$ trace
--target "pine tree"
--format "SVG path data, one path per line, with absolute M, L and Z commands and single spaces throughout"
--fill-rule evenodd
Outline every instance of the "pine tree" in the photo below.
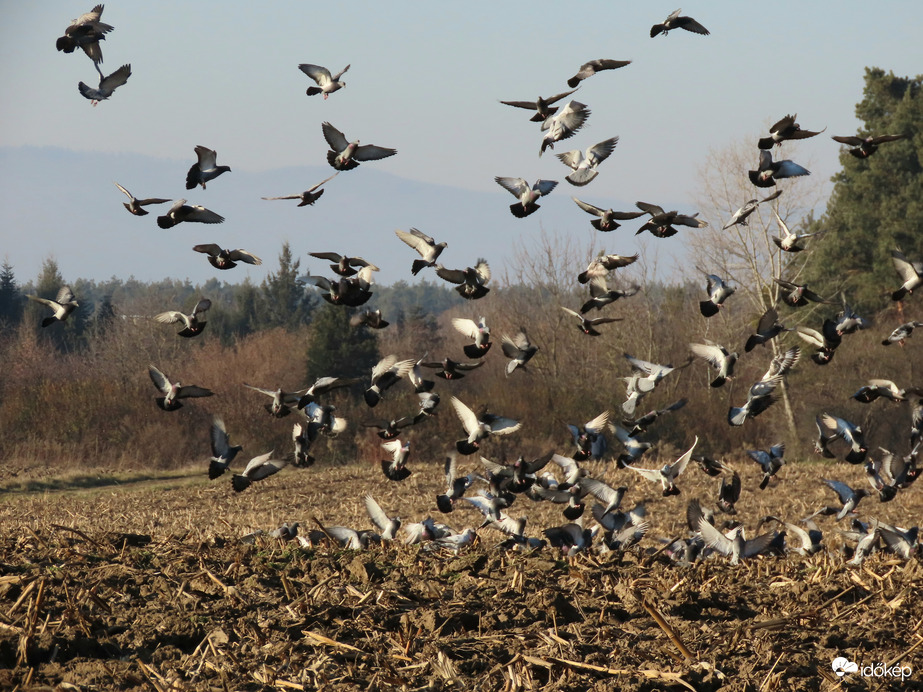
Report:
M 322 376 L 353 377 L 368 375 L 379 358 L 376 338 L 367 327 L 351 327 L 349 323 L 350 317 L 356 313 L 356 309 L 325 304 L 317 310 L 311 328 L 311 334 L 308 342 L 307 365 L 307 378 L 310 383 Z
M 16 282 L 13 267 L 5 260 L 0 269 L 0 329 L 6 330 L 11 329 L 20 323 L 22 319 L 24 298 Z
M 805 278 L 819 285 L 838 286 L 843 289 L 850 304 L 861 311 L 877 310 L 889 304 L 887 294 L 901 285 L 891 260 L 891 250 L 900 249 L 909 259 L 923 261 L 923 77 L 898 77 L 879 68 L 866 68 L 863 100 L 857 104 L 856 115 L 864 123 L 857 135 L 861 137 L 900 134 L 905 139 L 881 144 L 879 150 L 866 158 L 854 157 L 845 146 L 840 155 L 842 170 L 833 177 L 834 187 L 825 214 L 808 227 L 809 231 L 826 230 L 825 235 L 818 240 L 806 266 Z
M 298 280 L 300 261 L 293 258 L 289 243 L 285 241 L 279 256 L 279 268 L 277 272 L 269 274 L 261 285 L 264 300 L 262 318 L 259 327 L 275 327 L 280 326 L 291 329 L 303 324 L 307 324 L 310 318 L 311 302 L 305 292 L 303 282 Z

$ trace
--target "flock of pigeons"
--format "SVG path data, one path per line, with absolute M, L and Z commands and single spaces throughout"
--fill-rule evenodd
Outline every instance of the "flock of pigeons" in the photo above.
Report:
M 721 479 L 715 503 L 719 512 L 734 516 L 741 489 L 740 475 L 721 461 L 694 453 L 699 440 L 675 461 L 653 469 L 640 464 L 653 443 L 639 439 L 660 416 L 682 409 L 685 399 L 636 417 L 637 404 L 666 378 L 700 357 L 716 369 L 712 387 L 720 387 L 733 378 L 738 355 L 719 343 L 690 343 L 691 358 L 678 368 L 624 355 L 632 373 L 624 378 L 628 388 L 618 416 L 607 410 L 583 425 L 568 425 L 575 445 L 570 457 L 550 452 L 537 459 L 502 464 L 480 456 L 478 468 L 460 476 L 459 458 L 479 454 L 490 437 L 517 433 L 520 421 L 449 398 L 464 433 L 445 463 L 446 490 L 434 499 L 439 512 L 449 515 L 463 502 L 483 515 L 481 526 L 502 531 L 506 548 L 537 549 L 549 544 L 569 555 L 589 549 L 623 551 L 638 543 L 650 528 L 643 503 L 625 512 L 620 506 L 627 489 L 592 478 L 580 462 L 608 457 L 610 435 L 622 445 L 616 464 L 660 486 L 665 497 L 681 494 L 677 481 L 693 461 L 707 475 Z M 665 542 L 660 550 L 678 560 L 691 561 L 716 551 L 736 561 L 771 552 L 815 553 L 822 548 L 817 516 L 853 519 L 852 529 L 842 533 L 853 541 L 855 563 L 880 547 L 907 558 L 919 550 L 918 530 L 855 519 L 856 505 L 871 491 L 825 479 L 840 501 L 796 523 L 769 517 L 779 527 L 748 540 L 739 521 L 722 527 L 713 512 L 694 500 L 688 504 L 689 538 Z M 419 409 L 402 417 L 364 423 L 376 429 L 388 458 L 380 464 L 387 481 L 400 482 L 409 477 L 410 442 L 401 440 L 402 431 L 434 416 L 441 399 L 427 371 L 446 381 L 461 379 L 481 366 L 493 343 L 486 319 L 455 318 L 451 325 L 469 341 L 462 350 L 467 360 L 385 357 L 369 373 L 363 397 L 370 408 L 378 406 L 390 388 L 405 379 L 419 398 Z M 907 456 L 883 451 L 873 459 L 861 427 L 826 412 L 817 417 L 816 451 L 832 459 L 841 444 L 848 464 L 864 464 L 870 486 L 882 502 L 889 502 L 917 478 L 923 427 L 923 390 L 872 379 L 852 397 L 867 404 L 880 397 L 902 402 L 916 396 Z M 292 430 L 292 453 L 277 456 L 274 451 L 254 457 L 231 480 L 237 493 L 291 465 L 306 468 L 315 462 L 310 450 L 319 436 L 336 437 L 348 424 L 324 398 L 330 391 L 355 385 L 359 380 L 323 375 L 308 388 L 292 391 L 243 385 L 269 399 L 264 408 L 276 419 L 301 412 Z M 430 518 L 409 525 L 391 516 L 369 495 L 364 499 L 374 532 L 333 526 L 299 535 L 299 524 L 285 524 L 272 535 L 309 544 L 330 539 L 353 549 L 375 541 L 396 539 L 401 528 L 405 544 L 423 542 L 456 550 L 476 539 L 476 529 L 456 531 Z M 590 108 L 574 99 L 555 107 L 595 74 L 628 66 L 628 60 L 600 59 L 586 62 L 568 82 L 570 91 L 532 101 L 502 101 L 506 105 L 529 110 L 543 133 L 538 156 L 579 132 L 590 116 Z M 811 358 L 817 365 L 829 365 L 844 336 L 870 326 L 844 303 L 841 311 L 818 329 L 784 326 L 774 306 L 765 311 L 744 347 L 746 354 L 784 332 L 794 331 L 813 351 Z M 101 78 L 97 90 L 80 83 L 79 91 L 96 105 L 129 80 L 130 64 L 103 77 L 100 43 L 114 27 L 101 22 L 102 4 L 73 21 L 56 45 L 68 54 L 79 47 L 91 58 Z M 562 305 L 584 335 L 599 336 L 598 326 L 623 318 L 586 316 L 641 289 L 609 289 L 609 274 L 636 261 L 639 257 L 600 253 L 576 279 L 589 287 L 589 298 L 578 311 Z M 449 269 L 437 262 L 446 245 L 415 228 L 395 234 L 419 255 L 410 266 L 413 276 L 430 267 L 468 300 L 478 300 L 489 293 L 490 268 L 482 258 L 466 269 Z M 330 304 L 357 307 L 369 301 L 376 266 L 362 258 L 318 251 L 310 255 L 328 261 L 335 276 L 304 277 Z M 338 172 L 300 194 L 262 199 L 299 199 L 299 206 L 314 205 L 337 174 L 397 154 L 395 149 L 352 141 L 327 121 L 321 129 L 330 148 L 326 160 Z M 613 231 L 624 221 L 649 215 L 637 233 L 648 231 L 660 239 L 676 235 L 676 226 L 705 227 L 703 219 L 638 201 L 638 211 L 621 212 L 573 199 L 599 232 Z M 773 125 L 759 144 L 758 168 L 747 173 L 753 186 L 767 188 L 786 178 L 808 175 L 810 171 L 789 159 L 773 160 L 772 150 L 789 141 L 816 136 L 822 131 L 804 130 L 790 114 Z M 803 351 L 795 345 L 771 361 L 765 374 L 749 388 L 746 402 L 728 410 L 728 424 L 738 427 L 776 402 L 776 391 Z M 620 138 L 613 136 L 592 146 L 556 155 L 572 171 L 564 178 L 577 188 L 588 185 L 598 176 L 598 166 L 612 154 Z M 526 517 L 512 518 L 509 510 L 518 497 L 560 504 L 567 523 L 544 530 L 544 538 L 526 536 Z M 496 181 L 518 199 L 509 209 L 520 219 L 540 209 L 539 199 L 555 190 L 558 181 L 540 179 L 530 185 L 524 178 L 496 177 Z M 213 396 L 209 388 L 179 383 L 151 365 L 148 374 L 159 393 L 156 404 L 166 412 L 182 408 L 184 399 Z M 212 453 L 208 474 L 214 480 L 228 471 L 243 447 L 233 444 L 221 418 L 215 416 L 210 433 Z M 162 229 L 184 222 L 215 224 L 225 220 L 219 214 L 180 198 L 156 221 Z M 189 314 L 171 309 L 153 317 L 160 323 L 181 325 L 179 336 L 192 338 L 202 334 L 211 302 L 203 297 Z M 232 169 L 218 165 L 216 151 L 200 145 L 185 182 L 187 191 L 207 184 Z M 500 340 L 508 376 L 525 367 L 538 350 L 523 329 Z M 892 260 L 902 282 L 892 298 L 900 302 L 923 284 L 923 262 L 911 260 L 895 249 Z M 194 246 L 217 269 L 230 270 L 238 263 L 261 264 L 261 259 L 246 250 L 203 244 Z M 346 86 L 342 78 L 351 65 L 334 74 L 320 65 L 303 64 L 298 66 L 315 84 L 306 93 L 327 98 Z M 716 315 L 736 290 L 719 276 L 710 273 L 700 311 L 706 319 Z M 785 443 L 747 452 L 760 467 L 763 490 L 784 467 Z M 903 134 L 834 138 L 860 159 L 872 156 L 881 144 L 903 138 Z M 27 296 L 53 309 L 43 326 L 62 321 L 79 306 L 71 288 L 63 286 L 55 300 Z M 777 277 L 784 302 L 791 307 L 830 302 L 808 288 Z M 649 31 L 652 38 L 680 28 L 701 35 L 710 34 L 699 22 L 676 11 Z M 803 252 L 810 234 L 793 233 L 775 212 L 781 235 L 772 240 L 785 253 Z M 765 198 L 747 201 L 725 225 L 744 224 L 759 205 L 777 199 L 780 188 Z M 166 198 L 139 199 L 117 184 L 130 201 L 123 204 L 135 216 L 147 215 L 146 206 L 171 202 Z M 352 325 L 380 329 L 389 325 L 380 312 L 367 310 L 355 315 Z M 922 322 L 905 322 L 881 343 L 903 343 Z M 583 526 L 587 506 L 595 522 L 591 529 Z

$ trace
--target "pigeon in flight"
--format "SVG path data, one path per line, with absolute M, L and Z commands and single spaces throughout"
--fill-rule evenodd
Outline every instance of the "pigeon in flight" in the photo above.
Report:
M 757 171 L 752 170 L 747 173 L 752 184 L 762 188 L 775 186 L 777 179 L 810 175 L 810 171 L 798 164 L 790 160 L 773 161 L 771 152 L 767 150 L 761 150 Z
M 772 242 L 784 251 L 794 253 L 803 251 L 805 248 L 804 241 L 808 238 L 822 234 L 824 231 L 814 232 L 816 233 L 799 234 L 793 233 L 775 210 L 774 212 L 777 222 L 783 234 L 781 238 L 772 235 Z
M 432 237 L 415 228 L 410 228 L 409 232 L 398 229 L 394 232 L 403 242 L 412 248 L 420 255 L 421 259 L 415 259 L 412 265 L 411 272 L 415 277 L 424 267 L 431 267 L 436 265 L 436 260 L 447 246 L 445 242 L 436 243 Z
M 238 453 L 242 451 L 242 446 L 238 445 L 234 446 L 230 445 L 229 438 L 223 419 L 216 415 L 210 427 L 210 441 L 212 454 L 208 471 L 209 479 L 213 480 L 223 475 Z
M 316 95 L 322 93 L 325 101 L 330 94 L 346 86 L 345 82 L 340 80 L 343 74 L 348 71 L 351 65 L 348 65 L 335 75 L 332 75 L 328 68 L 322 66 L 310 64 L 299 64 L 299 69 L 309 77 L 316 82 L 317 86 L 310 87 L 306 90 L 306 94 L 310 96 Z
M 179 382 L 172 382 L 167 376 L 151 364 L 148 371 L 150 378 L 154 385 L 165 396 L 156 398 L 157 405 L 164 411 L 174 411 L 184 406 L 178 399 L 187 398 L 196 398 L 213 396 L 213 391 L 194 385 L 183 385 Z
M 612 154 L 620 139 L 616 136 L 602 141 L 590 147 L 584 151 L 579 150 L 573 150 L 555 155 L 561 162 L 573 169 L 574 172 L 566 176 L 566 180 L 575 186 L 585 186 L 598 176 L 598 165 Z
M 78 90 L 85 98 L 89 99 L 94 107 L 102 100 L 107 100 L 114 92 L 116 88 L 126 83 L 132 73 L 130 64 L 125 64 L 108 76 L 103 77 L 101 73 L 99 85 L 97 89 L 91 88 L 82 81 L 78 83 Z
M 893 265 L 903 281 L 902 286 L 891 294 L 892 300 L 897 301 L 903 300 L 908 294 L 912 294 L 914 290 L 923 285 L 923 261 L 910 261 L 904 254 L 897 250 L 892 250 L 891 254 Z
M 378 160 L 392 156 L 398 153 L 396 149 L 382 147 L 375 145 L 360 145 L 359 140 L 350 143 L 343 133 L 338 130 L 328 122 L 323 122 L 322 127 L 323 135 L 331 149 L 327 153 L 327 159 L 329 164 L 338 171 L 351 170 L 359 166 L 360 162 Z
M 693 18 L 688 16 L 681 16 L 681 9 L 677 9 L 666 18 L 662 23 L 654 24 L 651 28 L 649 37 L 653 38 L 660 34 L 666 36 L 670 30 L 679 29 L 683 29 L 701 35 L 709 35 L 710 33 L 706 28 Z
M 620 225 L 617 221 L 634 219 L 644 215 L 646 212 L 642 211 L 634 212 L 617 212 L 611 209 L 604 209 L 582 201 L 576 198 L 572 197 L 575 203 L 584 211 L 598 218 L 592 220 L 591 225 L 598 230 L 604 232 L 609 232 L 617 229 Z
M 273 197 L 262 197 L 263 200 L 281 200 L 296 199 L 300 200 L 298 207 L 309 205 L 313 205 L 324 193 L 324 189 L 321 189 L 323 185 L 331 180 L 338 175 L 338 172 L 302 192 L 298 194 Z
M 192 247 L 193 251 L 206 254 L 209 262 L 212 266 L 220 270 L 229 270 L 237 266 L 238 261 L 253 265 L 262 265 L 262 259 L 244 250 L 240 249 L 229 250 L 221 248 L 218 244 L 211 244 L 202 244 Z
M 272 459 L 274 451 L 255 457 L 249 462 L 242 473 L 232 476 L 232 487 L 237 492 L 241 492 L 249 487 L 255 481 L 264 479 L 278 472 L 288 464 L 287 460 L 276 460 Z
M 544 121 L 540 129 L 546 133 L 543 137 L 539 156 L 541 156 L 547 148 L 553 149 L 556 142 L 570 138 L 582 128 L 591 114 L 589 108 L 584 104 L 571 100 L 557 113 Z
M 792 140 L 798 140 L 813 137 L 821 133 L 826 129 L 819 131 L 810 131 L 801 129 L 800 125 L 796 121 L 797 115 L 787 115 L 774 124 L 770 129 L 770 137 L 759 138 L 758 145 L 759 149 L 764 150 L 769 150 L 775 145 L 781 145 L 783 141 Z
M 530 187 L 524 178 L 498 177 L 494 180 L 521 201 L 510 205 L 510 212 L 518 218 L 524 218 L 541 208 L 536 202 L 541 197 L 547 195 L 554 190 L 557 185 L 557 181 L 539 179 Z
M 501 104 L 533 111 L 536 112 L 531 116 L 530 121 L 535 122 L 543 122 L 558 111 L 558 107 L 551 107 L 557 102 L 573 93 L 575 89 L 546 98 L 540 96 L 534 101 L 500 101 Z
M 204 314 L 211 306 L 211 301 L 206 298 L 202 298 L 196 304 L 191 313 L 187 314 L 177 311 L 167 311 L 157 314 L 154 318 L 156 321 L 164 324 L 170 324 L 183 323 L 183 329 L 177 333 L 180 336 L 188 338 L 197 336 L 202 333 L 207 323 L 204 318 Z
M 628 60 L 601 59 L 596 59 L 583 64 L 575 75 L 567 80 L 568 86 L 572 88 L 576 88 L 580 82 L 592 76 L 601 71 L 616 69 L 626 66 L 632 62 Z
M 662 207 L 644 202 L 638 201 L 635 205 L 644 212 L 650 214 L 651 218 L 636 231 L 636 235 L 648 230 L 657 237 L 666 238 L 674 235 L 678 232 L 672 225 L 676 224 L 696 228 L 702 228 L 708 225 L 705 221 L 697 218 L 698 213 L 691 215 L 684 215 L 674 211 L 665 212 Z
M 709 296 L 709 300 L 700 301 L 699 305 L 701 314 L 706 317 L 711 317 L 718 313 L 725 300 L 736 291 L 736 288 L 728 285 L 723 279 L 716 275 L 708 274 L 706 290 Z
M 216 178 L 225 172 L 229 172 L 232 170 L 227 166 L 218 166 L 216 162 L 217 158 L 216 151 L 198 144 L 194 149 L 198 159 L 196 163 L 191 166 L 187 174 L 185 186 L 187 190 L 195 189 L 197 185 L 201 185 L 202 189 L 206 189 L 206 183 Z
M 166 203 L 172 201 L 169 199 L 159 198 L 137 199 L 126 189 L 116 182 L 115 185 L 128 197 L 130 201 L 123 204 L 130 213 L 137 216 L 143 216 L 148 214 L 149 212 L 143 209 L 143 206 Z
M 47 327 L 56 322 L 62 322 L 66 320 L 71 313 L 79 307 L 79 305 L 73 292 L 69 286 L 63 285 L 59 290 L 54 300 L 42 298 L 34 295 L 26 295 L 27 299 L 43 304 L 53 310 L 53 315 L 44 318 L 41 324 L 43 328 Z
M 852 156 L 861 159 L 867 158 L 876 152 L 882 143 L 904 139 L 906 135 L 900 134 L 895 135 L 887 135 L 871 136 L 864 138 L 856 136 L 832 136 L 833 140 L 851 147 L 848 151 Z
M 573 316 L 579 321 L 578 328 L 585 334 L 592 336 L 600 336 L 602 333 L 595 329 L 598 325 L 621 321 L 625 318 L 613 318 L 603 317 L 590 319 L 579 313 L 565 306 L 561 306 L 562 310 Z
M 472 300 L 482 298 L 491 290 L 485 286 L 491 276 L 490 269 L 485 259 L 478 259 L 476 265 L 462 270 L 456 270 L 448 269 L 438 263 L 436 267 L 436 274 L 441 278 L 454 284 L 458 284 L 455 290 L 465 299 Z
M 77 47 L 81 48 L 92 61 L 98 72 L 103 59 L 99 41 L 105 40 L 105 34 L 113 30 L 113 26 L 100 21 L 105 6 L 99 3 L 90 11 L 73 20 L 65 30 L 64 35 L 56 40 L 56 50 L 71 54 Z
M 501 347 L 505 356 L 510 359 L 506 368 L 507 377 L 518 368 L 525 368 L 526 365 L 540 348 L 530 342 L 525 328 L 520 327 L 518 332 L 512 337 L 504 336 L 502 340 Z
M 186 199 L 181 199 L 176 201 L 166 214 L 157 218 L 157 223 L 160 228 L 167 229 L 183 222 L 194 222 L 210 224 L 216 224 L 223 223 L 225 219 L 216 213 L 199 205 L 186 205 Z
M 579 283 L 585 284 L 599 277 L 605 278 L 611 270 L 627 266 L 637 261 L 639 255 L 623 256 L 616 254 L 605 254 L 601 252 L 598 256 L 591 261 L 585 271 L 580 273 L 577 278 Z
M 784 190 L 778 189 L 762 200 L 756 199 L 749 200 L 744 206 L 737 210 L 722 230 L 726 230 L 734 225 L 738 224 L 742 226 L 747 226 L 749 216 L 762 204 L 773 200 L 779 197 Z

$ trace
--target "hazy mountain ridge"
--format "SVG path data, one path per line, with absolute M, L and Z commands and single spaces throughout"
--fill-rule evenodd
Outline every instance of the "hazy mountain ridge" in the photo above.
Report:
M 208 189 L 184 190 L 185 173 L 195 160 L 191 150 L 187 160 L 163 159 L 134 154 L 111 154 L 75 151 L 53 147 L 0 147 L 0 168 L 7 173 L 0 194 L 0 218 L 2 225 L 0 257 L 9 260 L 21 282 L 36 277 L 44 259 L 53 255 L 67 280 L 82 278 L 101 280 L 117 276 L 153 282 L 170 276 L 200 283 L 217 274 L 203 256 L 190 251 L 194 244 L 208 242 L 247 249 L 264 259 L 263 266 L 238 268 L 219 277 L 232 282 L 248 275 L 257 282 L 274 269 L 281 244 L 288 240 L 303 269 L 320 273 L 327 268 L 305 255 L 311 251 L 333 251 L 363 256 L 382 268 L 376 280 L 386 284 L 411 279 L 409 268 L 416 255 L 393 234 L 394 229 L 414 226 L 449 244 L 441 259 L 447 266 L 463 268 L 484 255 L 498 276 L 511 261 L 515 244 L 544 229 L 552 234 L 564 233 L 588 245 L 595 231 L 589 226 L 590 217 L 575 207 L 570 197 L 574 194 L 593 203 L 630 210 L 633 204 L 604 197 L 605 171 L 592 189 L 575 189 L 563 181 L 553 193 L 541 201 L 541 210 L 525 220 L 514 219 L 507 207 L 516 200 L 498 187 L 497 193 L 486 193 L 404 179 L 375 169 L 374 162 L 342 173 L 325 185 L 325 195 L 312 207 L 297 208 L 298 200 L 264 201 L 261 197 L 300 193 L 333 173 L 327 165 L 289 167 L 259 172 L 238 170 L 218 152 L 218 164 L 231 165 L 231 172 L 208 184 Z M 113 184 L 117 181 L 138 197 L 186 198 L 190 204 L 201 204 L 227 218 L 223 225 L 181 224 L 165 231 L 156 227 L 156 216 L 165 213 L 170 205 L 149 206 L 147 217 L 133 217 L 121 205 L 127 199 Z M 611 251 L 633 252 L 633 230 L 626 228 L 596 239 Z

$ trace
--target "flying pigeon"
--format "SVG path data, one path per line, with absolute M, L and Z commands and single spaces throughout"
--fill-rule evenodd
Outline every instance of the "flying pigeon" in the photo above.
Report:
M 323 194 L 325 190 L 321 189 L 323 185 L 331 180 L 338 175 L 339 171 L 299 194 L 274 197 L 262 197 L 263 200 L 281 200 L 296 199 L 300 200 L 298 207 L 309 205 L 313 205 Z
M 548 147 L 553 149 L 556 142 L 570 138 L 583 127 L 591 113 L 587 105 L 571 100 L 557 113 L 546 119 L 540 128 L 546 133 L 543 137 L 540 152 L 540 157 Z
M 194 385 L 183 385 L 179 382 L 171 382 L 168 377 L 151 364 L 148 373 L 155 387 L 166 396 L 156 398 L 157 406 L 166 411 L 174 411 L 184 406 L 178 399 L 187 398 L 195 398 L 213 396 L 213 391 Z
M 206 189 L 206 183 L 216 178 L 225 172 L 229 172 L 232 170 L 227 166 L 218 166 L 216 162 L 217 156 L 216 151 L 200 145 L 194 148 L 198 161 L 191 166 L 187 174 L 185 186 L 187 190 L 193 190 L 197 185 L 201 185 L 202 189 Z
M 78 83 L 78 90 L 85 98 L 89 99 L 94 107 L 102 100 L 107 100 L 114 92 L 116 88 L 126 83 L 132 73 L 130 64 L 125 64 L 111 74 L 104 77 L 100 74 L 100 79 L 98 89 L 91 88 L 82 81 Z
M 310 96 L 322 93 L 325 101 L 330 94 L 346 86 L 345 82 L 340 80 L 343 74 L 348 71 L 351 65 L 348 65 L 335 75 L 332 75 L 328 68 L 321 66 L 310 64 L 299 64 L 299 69 L 317 83 L 318 87 L 310 87 L 306 90 L 306 94 Z
M 396 149 L 382 147 L 375 145 L 360 145 L 359 141 L 349 142 L 343 133 L 338 130 L 328 122 L 323 122 L 322 129 L 324 136 L 331 150 L 327 152 L 327 159 L 329 164 L 338 171 L 345 170 L 351 170 L 359 166 L 360 162 L 378 160 L 392 156 L 398 153 Z
M 557 181 L 539 179 L 530 187 L 524 178 L 503 177 L 497 176 L 494 180 L 521 201 L 510 205 L 510 212 L 518 218 L 525 218 L 536 211 L 541 207 L 536 202 L 541 197 L 547 195 L 554 190 L 557 185 Z
M 765 138 L 760 138 L 758 144 L 759 149 L 764 150 L 769 150 L 775 145 L 781 145 L 783 141 L 792 140 L 798 140 L 813 137 L 821 133 L 826 129 L 819 131 L 810 131 L 801 129 L 800 125 L 796 121 L 797 115 L 787 115 L 770 127 L 770 136 Z
M 262 265 L 262 259 L 242 249 L 238 249 L 230 250 L 221 248 L 219 245 L 212 243 L 196 245 L 191 249 L 196 252 L 206 254 L 209 262 L 212 266 L 220 270 L 229 270 L 237 266 L 238 261 L 253 265 Z
M 597 177 L 598 173 L 597 166 L 612 154 L 619 140 L 617 136 L 602 141 L 590 147 L 584 151 L 579 150 L 573 150 L 555 155 L 559 160 L 575 171 L 564 178 L 574 186 L 585 186 Z
M 709 31 L 692 17 L 686 16 L 680 16 L 682 9 L 677 9 L 666 18 L 662 23 L 654 24 L 651 28 L 649 37 L 653 38 L 660 34 L 666 36 L 670 30 L 677 29 L 683 29 L 701 35 L 709 35 Z
M 835 141 L 853 147 L 847 151 L 853 156 L 860 159 L 867 158 L 876 152 L 882 143 L 904 139 L 907 135 L 900 134 L 896 135 L 887 135 L 871 136 L 864 138 L 856 136 L 831 136 Z
M 69 286 L 63 285 L 59 290 L 54 300 L 42 298 L 34 295 L 26 295 L 27 299 L 43 304 L 53 310 L 53 315 L 44 318 L 41 323 L 43 328 L 47 327 L 56 322 L 62 322 L 66 320 L 71 313 L 79 307 L 79 305 L 73 292 Z
M 435 243 L 435 239 L 414 228 L 410 228 L 409 232 L 401 230 L 395 230 L 395 234 L 406 244 L 415 250 L 421 257 L 421 259 L 415 259 L 412 265 L 411 272 L 415 277 L 424 267 L 436 266 L 436 260 L 442 252 L 447 246 L 446 242 Z
M 551 105 L 575 92 L 571 90 L 557 95 L 546 98 L 540 96 L 534 101 L 500 101 L 501 104 L 536 111 L 529 119 L 533 122 L 542 122 L 557 112 L 558 108 Z
M 628 60 L 601 59 L 596 59 L 583 64 L 575 75 L 567 80 L 568 86 L 572 88 L 576 88 L 580 82 L 592 76 L 601 71 L 616 69 L 626 66 L 632 62 Z
M 177 311 L 168 311 L 157 314 L 154 318 L 156 321 L 165 324 L 170 324 L 183 323 L 183 329 L 177 333 L 180 336 L 188 338 L 197 336 L 202 333 L 207 323 L 203 318 L 205 313 L 211 306 L 211 301 L 206 298 L 202 298 L 196 304 L 191 313 L 187 314 Z
M 216 213 L 202 206 L 196 205 L 186 205 L 186 199 L 181 199 L 176 201 L 166 214 L 157 218 L 157 223 L 160 228 L 167 229 L 172 227 L 182 222 L 194 222 L 210 224 L 216 224 L 223 223 L 225 219 Z
M 119 190 L 129 197 L 129 202 L 123 204 L 130 213 L 137 216 L 147 215 L 149 212 L 143 209 L 143 206 L 166 203 L 171 201 L 170 199 L 158 198 L 138 199 L 133 196 L 129 191 L 119 184 L 115 183 Z

